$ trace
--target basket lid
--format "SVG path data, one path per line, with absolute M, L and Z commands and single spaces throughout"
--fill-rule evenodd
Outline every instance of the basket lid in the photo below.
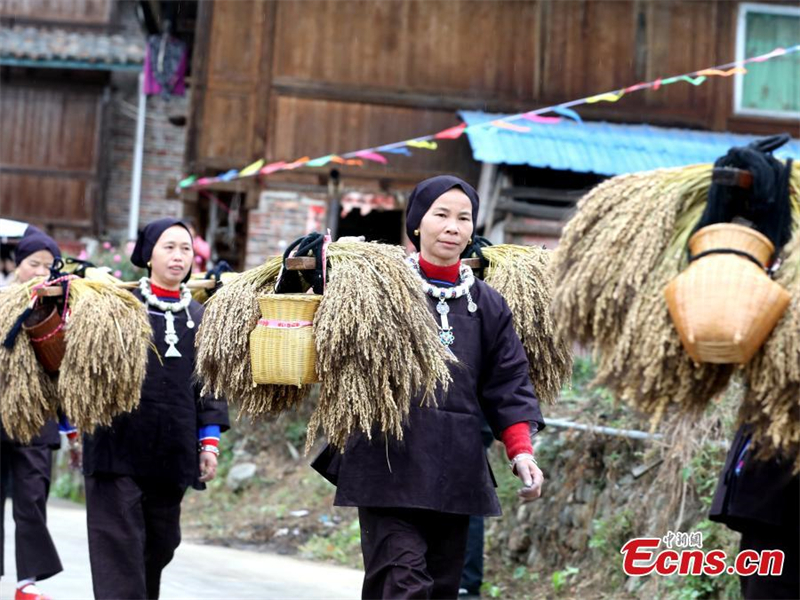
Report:
M 767 237 L 753 228 L 731 223 L 720 223 L 704 227 L 696 232 L 689 240 L 689 248 L 692 255 L 696 255 L 710 250 L 725 249 L 733 249 L 748 253 L 758 260 L 766 268 L 774 251 L 774 245 Z

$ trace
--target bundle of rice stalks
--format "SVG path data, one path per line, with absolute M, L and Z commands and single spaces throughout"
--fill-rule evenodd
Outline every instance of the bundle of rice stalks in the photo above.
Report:
M 402 425 L 408 414 L 411 402 L 415 397 L 424 403 L 432 399 L 438 385 L 445 389 L 451 380 L 448 366 L 452 356 L 439 341 L 435 321 L 416 277 L 405 263 L 403 248 L 376 243 L 338 242 L 329 245 L 330 278 L 314 322 L 318 373 L 322 380 L 319 404 L 309 422 L 306 451 L 312 447 L 317 432 L 320 427 L 331 444 L 342 449 L 350 436 L 359 430 L 369 437 L 377 431 L 397 439 L 403 439 Z
M 775 279 L 791 293 L 792 302 L 764 345 L 750 362 L 744 367 L 747 389 L 740 419 L 754 425 L 754 437 L 767 456 L 773 449 L 782 454 L 796 457 L 795 468 L 800 472 L 800 236 L 798 232 L 800 227 L 800 165 L 794 164 L 790 180 L 790 195 L 793 211 L 793 238 L 783 249 L 783 261 Z
M 55 383 L 46 373 L 37 360 L 32 346 L 27 335 L 20 332 L 12 349 L 7 348 L 0 343 L 0 418 L 7 433 L 14 439 L 22 443 L 29 443 L 49 419 L 55 418 L 58 399 Z M 0 292 L 0 342 L 14 326 L 17 319 L 31 303 L 31 289 L 40 279 L 26 284 L 18 284 Z
M 553 278 L 559 282 L 553 296 L 553 316 L 559 336 L 593 346 L 599 367 L 596 383 L 609 387 L 619 398 L 652 415 L 654 427 L 670 403 L 691 414 L 703 409 L 709 400 L 726 387 L 735 368 L 730 365 L 695 364 L 684 350 L 668 314 L 663 295 L 664 286 L 686 266 L 686 243 L 705 206 L 711 181 L 711 165 L 702 165 L 616 177 L 601 184 L 580 201 L 577 214 L 565 229 L 562 240 L 553 257 Z M 773 419 L 775 407 L 785 405 L 791 385 L 798 385 L 800 379 L 789 376 L 800 371 L 800 354 L 769 363 L 776 373 L 767 380 L 787 382 L 782 390 L 768 389 L 769 383 L 757 384 L 759 405 L 768 406 Z M 762 351 L 780 355 L 789 341 L 800 349 L 800 331 L 786 321 L 796 315 L 794 302 Z M 789 256 L 780 276 L 795 281 L 799 257 L 794 245 Z M 792 198 L 795 227 L 799 213 L 796 181 L 800 171 L 794 166 Z M 751 383 L 757 379 L 749 371 L 759 368 L 755 359 L 747 369 Z
M 610 388 L 619 398 L 653 415 L 654 427 L 669 402 L 680 404 L 689 411 L 699 408 L 727 384 L 732 368 L 722 365 L 695 365 L 683 349 L 679 337 L 670 319 L 662 293 L 665 285 L 680 271 L 685 255 L 685 239 L 701 215 L 710 184 L 711 166 L 696 166 L 680 169 L 661 170 L 617 177 L 601 184 L 580 201 L 577 214 L 567 226 L 553 257 L 553 279 L 559 282 L 553 296 L 553 316 L 559 335 L 582 344 L 592 344 L 598 364 L 597 382 Z
M 260 266 L 244 272 L 228 281 L 209 299 L 196 339 L 196 371 L 204 386 L 203 391 L 239 404 L 241 413 L 256 416 L 280 412 L 294 407 L 307 396 L 309 388 L 277 385 L 257 385 L 253 383 L 249 346 L 249 337 L 260 317 L 258 297 L 273 292 L 282 264 L 282 257 L 273 257 Z
M 484 280 L 502 295 L 512 311 L 514 326 L 524 346 L 530 365 L 530 376 L 538 398 L 547 403 L 554 403 L 563 387 L 571 378 L 573 359 L 570 344 L 563 339 L 556 339 L 554 325 L 549 311 L 552 289 L 552 280 L 548 271 L 550 252 L 541 248 L 511 245 L 499 245 L 483 248 L 483 254 L 489 263 Z
M 147 352 L 152 333 L 145 306 L 129 292 L 101 282 L 76 279 L 70 283 L 68 299 L 71 315 L 66 332 L 66 350 L 61 366 L 58 382 L 58 391 L 66 415 L 80 431 L 91 433 L 97 426 L 108 426 L 116 415 L 134 410 L 138 405 L 147 365 Z

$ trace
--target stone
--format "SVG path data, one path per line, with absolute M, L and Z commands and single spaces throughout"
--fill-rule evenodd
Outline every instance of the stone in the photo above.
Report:
M 249 462 L 244 462 L 233 465 L 230 470 L 226 479 L 226 483 L 228 488 L 234 491 L 241 489 L 247 485 L 252 480 L 256 473 L 257 467 L 255 463 Z

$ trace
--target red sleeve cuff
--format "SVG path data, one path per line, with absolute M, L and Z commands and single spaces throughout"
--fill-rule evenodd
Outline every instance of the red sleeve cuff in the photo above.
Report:
M 532 445 L 530 433 L 530 426 L 529 422 L 520 422 L 506 428 L 501 434 L 502 441 L 505 446 L 508 458 L 511 459 L 521 453 L 528 453 L 532 454 Z

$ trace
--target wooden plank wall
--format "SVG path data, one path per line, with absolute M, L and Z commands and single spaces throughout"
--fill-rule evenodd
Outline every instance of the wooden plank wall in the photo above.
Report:
M 197 167 L 224 168 L 240 166 L 259 157 L 281 160 L 352 150 L 413 137 L 455 124 L 457 109 L 521 111 L 619 88 L 663 75 L 679 74 L 733 60 L 737 2 L 706 0 L 573 0 L 568 2 L 537 0 L 428 1 L 318 0 L 267 2 L 243 0 L 207 3 L 208 46 L 195 72 L 201 80 L 191 122 L 197 142 L 189 151 Z M 755 126 L 731 115 L 732 79 L 710 81 L 698 88 L 681 82 L 656 92 L 636 92 L 613 104 L 602 103 L 580 109 L 585 118 L 723 130 Z M 469 174 L 471 167 L 467 145 L 462 139 L 435 153 L 416 152 L 413 159 L 394 158 L 386 168 L 372 167 L 369 172 L 388 176 L 449 170 Z M 765 130 L 780 130 L 786 123 L 764 123 Z
M 57 87 L 4 81 L 0 103 L 0 213 L 5 217 L 42 224 L 87 229 L 92 228 L 97 189 L 97 162 L 101 112 L 101 90 L 93 88 Z

